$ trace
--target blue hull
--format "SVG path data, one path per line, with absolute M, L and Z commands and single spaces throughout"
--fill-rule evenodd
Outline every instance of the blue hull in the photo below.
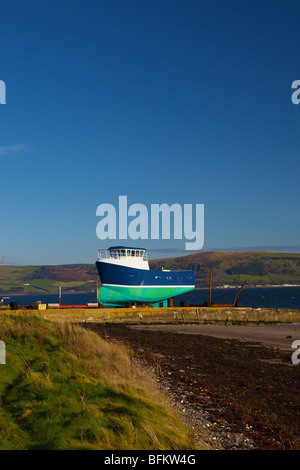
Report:
M 193 271 L 156 271 L 139 269 L 102 262 L 97 261 L 96 264 L 102 285 L 98 293 L 98 300 L 100 304 L 111 305 L 127 305 L 131 303 L 144 304 L 158 304 L 165 300 L 185 292 L 192 291 L 195 287 L 195 276 Z

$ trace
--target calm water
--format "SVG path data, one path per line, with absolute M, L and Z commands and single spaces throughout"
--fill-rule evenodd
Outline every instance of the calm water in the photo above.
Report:
M 241 305 L 242 307 L 263 308 L 291 308 L 300 309 L 300 286 L 298 287 L 280 287 L 258 288 L 244 288 L 238 296 L 237 300 Z M 176 304 L 177 306 L 183 300 L 192 304 L 208 302 L 209 298 L 209 289 L 199 289 L 177 297 Z M 212 291 L 212 300 L 216 303 L 232 303 L 239 289 L 228 288 L 230 289 L 216 289 Z
M 279 308 L 293 308 L 300 309 L 300 286 L 298 287 L 280 287 L 258 288 L 244 288 L 239 294 L 238 299 L 242 307 L 249 307 L 256 308 L 260 307 Z M 8 298 L 4 298 L 4 305 L 9 305 L 10 302 L 16 302 L 21 306 L 27 306 L 37 301 L 44 303 L 58 303 L 58 294 L 36 294 L 32 295 L 13 295 Z M 180 302 L 183 301 L 193 304 L 200 304 L 208 301 L 209 297 L 209 289 L 198 289 L 189 293 L 178 296 L 174 298 L 174 305 L 179 306 Z M 67 294 L 62 293 L 62 304 L 68 305 L 94 303 L 96 302 L 96 292 L 86 293 Z M 212 292 L 212 300 L 216 303 L 228 303 L 233 302 L 238 289 L 214 289 Z

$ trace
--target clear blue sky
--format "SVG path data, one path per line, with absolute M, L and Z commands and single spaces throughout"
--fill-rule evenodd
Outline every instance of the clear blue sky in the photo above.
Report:
M 0 79 L 6 82 L 6 104 L 0 107 L 0 263 L 35 264 L 94 263 L 97 249 L 116 244 L 126 244 L 125 240 L 101 241 L 96 237 L 96 207 L 102 203 L 117 204 L 119 195 L 128 195 L 128 204 L 175 203 L 205 204 L 205 249 L 228 249 L 238 247 L 279 247 L 299 251 L 300 239 L 299 203 L 300 199 L 300 107 L 291 102 L 291 83 L 300 78 L 300 2 L 268 0 L 235 1 L 207 0 L 59 0 L 0 0 Z M 128 242 L 127 245 L 140 245 L 152 250 L 151 257 L 160 257 L 184 251 L 185 240 Z

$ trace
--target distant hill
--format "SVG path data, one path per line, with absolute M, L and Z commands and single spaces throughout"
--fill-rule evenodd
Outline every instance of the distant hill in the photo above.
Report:
M 259 285 L 264 286 L 290 284 L 295 284 L 300 285 L 300 254 L 261 252 L 226 252 L 213 251 L 209 252 L 201 252 L 177 258 L 169 258 L 151 261 L 150 264 L 152 269 L 160 269 L 163 267 L 167 269 L 178 270 L 183 269 L 194 270 L 196 278 L 196 287 L 209 287 L 210 272 L 213 272 L 213 286 L 224 286 L 224 285 L 237 286 L 242 284 L 247 279 L 247 286 L 254 286 Z
M 178 270 L 185 269 L 194 271 L 196 278 L 196 287 L 209 287 L 210 272 L 213 272 L 213 286 L 239 286 L 247 279 L 247 286 L 267 286 L 289 284 L 300 285 L 300 254 L 260 252 L 225 252 L 214 251 L 210 252 L 200 252 L 182 257 L 153 260 L 149 261 L 151 269 L 167 269 Z M 83 264 L 75 265 L 43 266 L 0 266 L 0 295 L 19 293 L 31 293 L 35 292 L 46 293 L 57 292 L 60 284 L 64 292 L 90 292 L 97 288 L 98 275 L 95 265 Z
M 96 289 L 99 280 L 97 270 L 95 265 L 77 265 L 44 266 L 0 266 L 0 296 L 5 294 L 22 293 L 26 294 L 39 292 L 40 293 L 53 293 L 58 292 L 60 284 L 64 292 L 90 292 Z

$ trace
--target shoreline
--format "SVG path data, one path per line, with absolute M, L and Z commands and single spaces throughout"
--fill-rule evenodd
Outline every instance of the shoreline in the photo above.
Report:
M 58 291 L 52 292 L 45 292 L 41 293 L 40 291 L 34 291 L 30 292 L 16 292 L 10 293 L 12 292 L 1 292 L 0 299 L 4 297 L 11 296 L 15 296 L 38 295 L 56 295 Z M 275 284 L 277 285 L 259 285 L 255 286 L 247 285 L 247 287 L 244 287 L 243 290 L 250 289 L 276 288 L 280 288 L 299 287 L 300 289 L 300 284 L 285 284 L 281 285 Z M 67 290 L 62 292 L 65 294 L 79 295 L 86 294 L 92 294 L 95 292 L 85 291 L 76 292 Z M 238 289 L 242 286 L 232 286 L 226 285 L 224 286 L 214 286 L 212 290 L 219 289 Z M 209 287 L 196 287 L 192 292 L 199 290 L 209 290 Z
M 206 324 L 192 325 L 130 325 L 129 327 L 136 330 L 157 331 L 161 331 L 167 333 L 173 333 L 189 335 L 202 335 L 214 337 L 222 339 L 236 340 L 249 343 L 256 343 L 261 345 L 261 346 L 277 350 L 293 352 L 292 346 L 293 340 L 300 340 L 300 323 L 295 324 L 260 325 L 208 325 Z
M 293 350 L 287 347 L 286 340 L 291 341 L 298 335 L 298 331 L 288 331 L 285 326 L 279 327 L 281 333 L 279 338 L 274 329 L 255 330 L 256 333 L 262 332 L 264 336 L 256 334 L 256 341 L 251 338 L 236 338 L 236 327 L 223 326 L 222 338 L 212 335 L 213 331 L 198 325 L 198 334 L 188 334 L 184 327 L 176 331 L 138 328 L 122 324 L 89 324 L 85 323 L 81 326 L 97 333 L 105 340 L 123 343 L 136 355 L 142 363 L 156 374 L 158 383 L 166 392 L 200 442 L 204 442 L 212 450 L 295 450 L 299 448 L 300 438 L 296 420 L 299 416 L 297 388 L 294 386 L 298 379 L 298 368 L 290 362 Z M 231 338 L 226 336 L 226 328 L 231 328 Z M 278 349 L 276 337 L 281 341 Z

